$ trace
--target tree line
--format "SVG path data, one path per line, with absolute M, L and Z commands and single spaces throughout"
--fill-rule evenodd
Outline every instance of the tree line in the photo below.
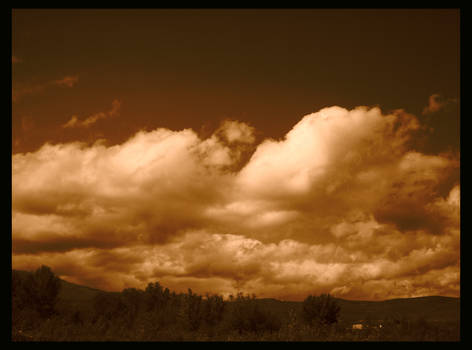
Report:
M 93 333 L 100 334 L 105 337 L 122 336 L 132 333 L 140 335 L 142 339 L 153 339 L 153 336 L 184 332 L 188 333 L 195 332 L 211 335 L 234 332 L 239 335 L 253 333 L 278 332 L 283 325 L 280 316 L 271 311 L 260 306 L 255 295 L 246 295 L 239 293 L 226 300 L 220 295 L 199 295 L 188 289 L 187 293 L 176 293 L 162 286 L 159 282 L 149 283 L 145 289 L 126 288 L 121 292 L 98 292 L 91 302 L 91 312 L 85 314 L 79 310 L 70 310 L 68 315 L 58 312 L 57 305 L 61 284 L 60 280 L 48 266 L 42 266 L 31 273 L 12 271 L 12 332 L 17 335 L 25 334 L 44 323 L 53 320 L 63 322 L 53 325 L 59 328 L 67 326 L 83 327 L 87 324 L 93 326 Z M 308 296 L 303 305 L 303 320 L 308 324 L 329 324 L 337 322 L 340 309 L 329 295 L 322 295 L 318 297 Z
M 145 289 L 127 288 L 119 292 L 105 292 L 97 291 L 96 295 L 86 303 L 87 308 L 70 306 L 58 308 L 59 295 L 62 283 L 49 267 L 43 265 L 34 272 L 12 271 L 11 299 L 12 311 L 12 340 L 17 341 L 39 340 L 132 341 L 206 341 L 249 340 L 365 340 L 366 336 L 375 338 L 379 334 L 347 332 L 345 327 L 338 324 L 341 310 L 335 299 L 328 294 L 306 296 L 299 311 L 293 311 L 288 315 L 282 315 L 267 307 L 263 307 L 255 295 L 246 295 L 239 293 L 226 300 L 220 295 L 199 295 L 188 289 L 187 293 L 176 293 L 164 287 L 158 282 L 149 283 Z M 402 336 L 398 332 L 391 336 Z

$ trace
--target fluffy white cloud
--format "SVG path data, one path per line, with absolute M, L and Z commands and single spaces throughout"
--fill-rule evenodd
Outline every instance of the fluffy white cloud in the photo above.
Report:
M 230 143 L 240 142 L 241 143 L 253 143 L 255 140 L 254 132 L 254 128 L 244 123 L 236 121 L 230 120 L 225 120 L 217 131 L 219 133 Z
M 420 128 L 417 118 L 400 110 L 384 115 L 379 108 L 358 107 L 350 111 L 339 107 L 331 107 L 306 116 L 290 130 L 282 140 L 263 140 L 256 148 L 251 158 L 240 168 L 241 154 L 249 151 L 255 141 L 253 128 L 243 123 L 226 121 L 208 139 L 200 139 L 193 130 L 172 131 L 165 129 L 139 132 L 122 144 L 107 146 L 103 141 L 90 145 L 79 143 L 45 145 L 35 152 L 12 155 L 12 189 L 13 267 L 28 268 L 40 263 L 49 265 L 70 280 L 102 288 L 119 289 L 130 286 L 144 287 L 146 283 L 157 280 L 170 288 L 183 291 L 188 287 L 200 292 L 230 293 L 241 290 L 267 296 L 301 299 L 309 293 L 328 292 L 347 297 L 368 299 L 416 295 L 420 293 L 455 295 L 459 284 L 459 223 L 460 189 L 458 182 L 459 161 L 451 155 L 424 154 L 412 148 L 410 142 Z M 442 270 L 448 277 L 438 279 Z
M 365 171 L 372 169 L 370 165 L 376 168 L 390 162 L 392 158 L 403 152 L 411 131 L 417 130 L 419 126 L 417 120 L 412 116 L 400 111 L 395 114 L 384 116 L 378 108 L 359 107 L 351 111 L 338 107 L 330 107 L 304 117 L 281 141 L 267 140 L 260 144 L 249 162 L 240 173 L 238 180 L 242 188 L 260 195 L 304 195 L 313 189 L 320 190 L 316 185 L 325 185 L 327 179 L 334 176 L 336 181 L 331 181 L 323 191 L 330 193 L 347 181 L 355 171 Z

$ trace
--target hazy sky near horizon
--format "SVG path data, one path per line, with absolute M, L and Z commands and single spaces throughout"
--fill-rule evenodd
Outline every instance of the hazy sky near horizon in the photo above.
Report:
M 227 294 L 242 291 L 264 297 L 299 300 L 310 294 L 329 293 L 342 298 L 374 300 L 429 295 L 460 296 L 460 275 L 459 10 L 334 10 L 318 9 L 292 10 L 85 10 L 19 9 L 12 12 L 12 268 L 33 269 L 44 263 L 65 280 L 107 290 L 120 290 L 127 287 L 143 288 L 155 280 L 172 290 Z

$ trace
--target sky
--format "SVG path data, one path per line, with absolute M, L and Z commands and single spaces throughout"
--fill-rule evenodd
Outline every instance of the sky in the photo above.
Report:
M 460 10 L 448 9 L 97 9 L 13 9 L 12 14 L 12 93 L 11 97 L 12 155 L 12 268 L 30 270 L 45 264 L 64 280 L 110 291 L 144 287 L 155 280 L 171 290 L 228 295 L 240 292 L 284 300 L 302 300 L 309 294 L 329 293 L 344 299 L 373 300 L 434 295 L 460 297 Z

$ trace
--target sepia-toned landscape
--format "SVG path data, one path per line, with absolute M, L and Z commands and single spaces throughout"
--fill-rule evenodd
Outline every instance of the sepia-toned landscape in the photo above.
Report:
M 461 278 L 460 87 L 460 9 L 39 9 L 12 9 L 11 82 L 12 173 L 11 292 L 11 338 L 16 341 L 460 341 Z

